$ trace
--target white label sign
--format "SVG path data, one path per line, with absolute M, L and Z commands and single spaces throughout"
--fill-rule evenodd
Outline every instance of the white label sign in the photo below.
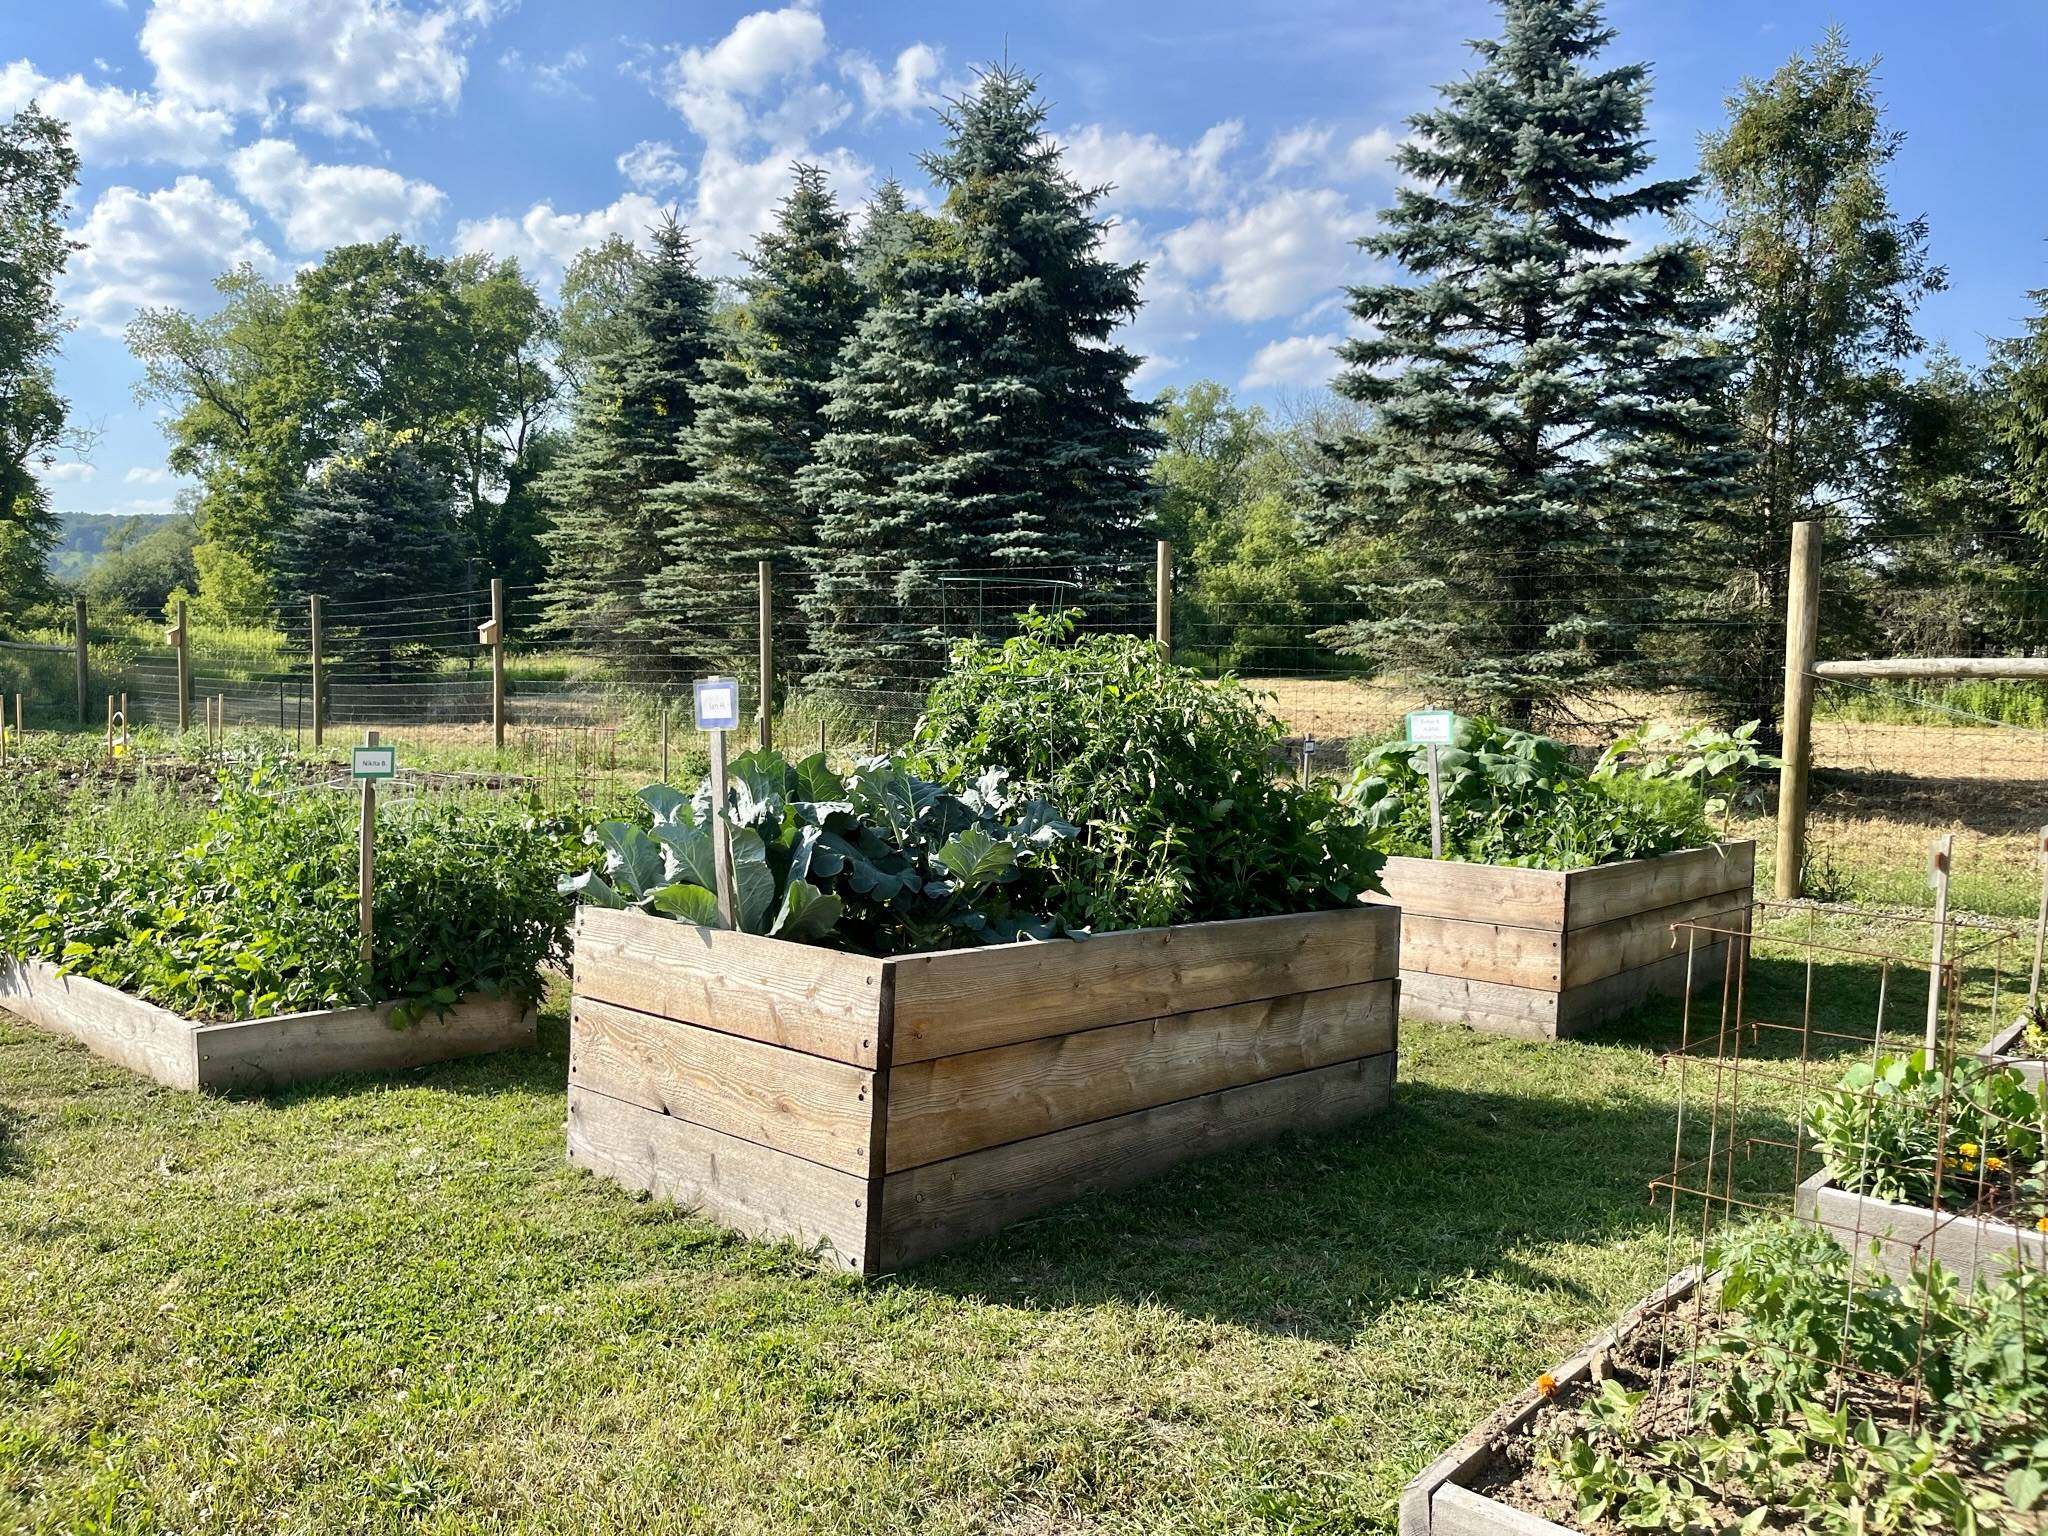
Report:
M 1414 745 L 1449 745 L 1453 743 L 1456 717 L 1452 711 L 1417 711 L 1406 714 L 1407 740 Z
M 396 768 L 394 747 L 357 747 L 352 750 L 352 776 L 357 779 L 388 779 L 394 777 Z
M 736 679 L 715 677 L 696 681 L 694 687 L 696 728 L 702 731 L 720 731 L 738 728 L 739 691 Z

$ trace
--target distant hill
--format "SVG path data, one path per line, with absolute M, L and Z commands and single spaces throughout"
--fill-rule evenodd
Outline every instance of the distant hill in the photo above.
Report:
M 69 581 L 80 580 L 102 554 L 162 524 L 161 516 L 103 513 L 66 513 L 61 516 L 59 538 L 46 564 L 53 576 Z

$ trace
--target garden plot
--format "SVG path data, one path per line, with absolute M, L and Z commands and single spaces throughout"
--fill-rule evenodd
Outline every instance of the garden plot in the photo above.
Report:
M 875 959 L 622 912 L 587 909 L 578 917 L 570 1056 L 570 1159 L 626 1184 L 696 1208 L 749 1234 L 827 1245 L 840 1264 L 864 1273 L 886 1271 L 1001 1228 L 1088 1190 L 1142 1180 L 1188 1158 L 1298 1130 L 1332 1126 L 1385 1108 L 1395 1077 L 1399 914 L 1381 907 L 1122 932 L 1096 937 Z
M 263 1090 L 342 1072 L 400 1070 L 473 1054 L 530 1046 L 535 1038 L 535 1010 L 517 999 L 470 994 L 443 1012 L 406 1021 L 399 1004 L 311 1011 L 225 1023 L 197 1022 L 86 977 L 64 975 L 45 961 L 0 959 L 0 1006 L 45 1030 L 74 1038 L 94 1053 L 173 1088 L 208 1091 Z
M 1747 933 L 1753 893 L 1754 842 L 1740 841 L 1642 859 L 1563 871 L 1401 857 L 1390 858 L 1382 876 L 1386 895 L 1367 899 L 1397 905 L 1402 913 L 1403 1006 L 1409 1015 L 1523 1037 L 1558 1039 L 1637 1007 L 1648 997 L 1721 982 L 1735 934 Z

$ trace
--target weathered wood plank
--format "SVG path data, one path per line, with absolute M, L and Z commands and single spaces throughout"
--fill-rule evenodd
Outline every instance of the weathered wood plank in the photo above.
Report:
M 1526 1039 L 1550 1039 L 1557 1034 L 1559 994 L 1555 989 L 1522 987 L 1453 976 L 1440 976 L 1404 970 L 1400 996 L 1401 1016 L 1451 1024 L 1468 1024 L 1485 1032 Z
M 1600 925 L 1571 930 L 1566 934 L 1563 979 L 1566 990 L 1658 960 L 1674 952 L 1673 924 L 1684 923 L 1716 928 L 1737 926 L 1725 920 L 1736 915 L 1746 924 L 1749 898 L 1739 893 L 1720 892 L 1622 917 Z M 1683 930 L 1676 936 L 1679 949 L 1686 943 Z M 1701 932 L 1696 942 L 1705 943 L 1710 936 Z
M 391 1005 L 304 1013 L 234 1023 L 202 1025 L 196 1029 L 199 1087 L 209 1090 L 267 1089 L 338 1073 L 404 1070 L 458 1057 L 532 1046 L 535 1038 L 535 1012 L 521 1001 L 471 994 L 443 1017 L 428 1016 L 400 1030 L 390 1027 Z
M 1369 901 L 1396 904 L 1406 913 L 1551 929 L 1564 925 L 1566 874 L 1556 871 L 1400 856 L 1389 857 L 1382 875 L 1386 896 L 1368 896 Z
M 1390 1051 L 1395 1047 L 1397 982 L 1384 980 L 1108 1026 L 898 1066 L 891 1074 L 886 1168 L 892 1172 L 1218 1090 Z
M 1447 1483 L 1438 1490 L 1431 1506 L 1430 1536 L 1575 1536 L 1572 1531 L 1542 1517 L 1519 1510 L 1454 1483 Z
M 875 1073 L 837 1061 L 646 1014 L 580 996 L 572 1001 L 570 1084 L 864 1177 L 869 1175 Z
M 881 1025 L 882 961 L 805 945 L 634 914 L 585 907 L 578 914 L 573 977 L 576 995 L 859 1066 L 874 1067 Z
M 884 962 L 894 975 L 894 1061 L 900 1064 L 1106 1025 L 1394 976 L 1400 941 L 1398 912 L 1364 905 L 1344 910 L 1119 932 L 1088 938 L 901 957 Z
M 1526 988 L 1558 990 L 1562 974 L 1563 931 L 1538 929 L 1462 919 L 1443 918 L 1403 913 L 1400 963 L 1405 974 L 1423 973 L 1458 977 Z
M 1085 1191 L 1139 1182 L 1191 1157 L 1218 1152 L 1294 1130 L 1324 1129 L 1385 1107 L 1391 1095 L 1396 1055 L 1390 1053 L 1211 1093 L 892 1174 L 883 1182 L 880 1267 L 891 1269 L 1003 1228 L 1033 1213 L 1070 1200 Z
M 708 1218 L 754 1237 L 770 1240 L 792 1238 L 808 1246 L 824 1243 L 837 1262 L 856 1271 L 868 1270 L 866 1179 L 572 1085 L 568 1093 L 568 1159 L 630 1188 L 701 1212 Z
M 200 1087 L 195 1024 L 158 1006 L 86 977 L 60 975 L 54 966 L 38 960 L 0 957 L 0 1006 L 43 1029 L 75 1039 L 97 1055 L 172 1087 L 191 1090 Z
M 1652 962 L 1577 986 L 1561 994 L 1558 1007 L 1558 1033 L 1561 1037 L 1577 1034 L 1635 1008 L 1652 996 L 1680 996 L 1686 989 L 1688 955 L 1683 934 L 1677 949 Z M 1726 940 L 1710 944 L 1702 933 L 1695 941 L 1690 955 L 1692 986 L 1696 994 L 1718 994 L 1726 982 L 1729 950 Z M 1723 916 L 1714 926 L 1731 928 L 1748 916 L 1746 908 Z
M 1735 840 L 1709 847 L 1571 871 L 1565 877 L 1565 927 L 1574 930 L 1721 892 L 1751 889 L 1753 882 L 1755 847 L 1753 840 Z
M 1795 1214 L 1827 1231 L 1849 1254 L 1858 1281 L 1869 1282 L 1873 1267 L 1896 1281 L 1907 1281 L 1914 1266 L 1937 1260 L 1968 1289 L 2018 1267 L 2039 1271 L 2048 1266 L 2048 1234 L 2020 1228 L 2009 1222 L 1886 1202 L 1844 1190 L 1823 1170 L 1804 1181 L 1795 1192 Z

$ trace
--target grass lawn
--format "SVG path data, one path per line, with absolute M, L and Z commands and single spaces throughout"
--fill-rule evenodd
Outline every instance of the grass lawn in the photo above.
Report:
M 795 1249 L 751 1245 L 569 1168 L 562 1155 L 566 1028 L 558 995 L 536 1052 L 439 1067 L 392 1079 L 340 1079 L 269 1098 L 207 1100 L 157 1088 L 0 1015 L 0 1532 L 637 1532 L 1392 1532 L 1397 1491 L 1420 1465 L 1695 1252 L 1647 1197 L 1647 1181 L 1671 1166 L 1678 1083 L 1675 1004 L 1581 1042 L 1534 1045 L 1409 1023 L 1393 1110 L 1354 1129 L 1198 1163 L 1129 1193 L 1091 1199 L 884 1282 L 834 1276 Z M 1819 968 L 1816 994 L 1839 1024 L 1868 1027 L 1875 973 L 1840 963 Z M 1796 1019 L 1805 963 L 1760 955 L 1752 986 L 1765 1011 Z M 1783 1135 L 1795 1090 L 1763 1080 L 1745 1091 L 1745 1130 Z M 1758 1187 L 1791 1188 L 1766 1151 L 1753 1169 Z M 1911 983 L 1893 979 L 1896 1016 L 1912 1027 Z

